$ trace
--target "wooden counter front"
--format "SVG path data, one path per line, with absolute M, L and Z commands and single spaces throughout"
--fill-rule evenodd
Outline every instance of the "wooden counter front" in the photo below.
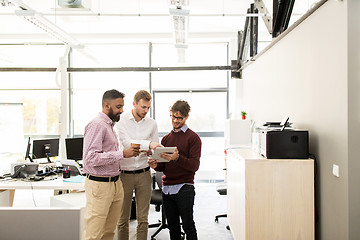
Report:
M 269 240 L 267 239 L 286 240 L 292 239 L 301 240 L 309 240 L 314 239 L 314 161 L 311 159 L 267 159 L 254 152 L 250 149 L 233 149 L 228 152 L 227 174 L 228 188 L 228 216 L 230 228 L 235 240 Z

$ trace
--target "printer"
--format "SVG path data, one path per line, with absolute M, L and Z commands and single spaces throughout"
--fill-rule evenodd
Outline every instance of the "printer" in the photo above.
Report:
M 259 150 L 260 154 L 269 159 L 307 159 L 309 154 L 308 145 L 308 130 L 296 130 L 292 128 L 291 123 L 288 123 L 289 117 L 285 117 L 281 122 L 267 122 L 263 127 L 259 129 L 260 134 L 259 139 Z
M 308 130 L 283 129 L 263 129 L 260 131 L 259 146 L 260 150 L 260 154 L 269 159 L 307 159 L 309 154 L 308 145 Z

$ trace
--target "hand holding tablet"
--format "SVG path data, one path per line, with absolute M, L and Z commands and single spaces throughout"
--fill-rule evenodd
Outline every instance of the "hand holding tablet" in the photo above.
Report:
M 149 157 L 152 159 L 158 160 L 156 161 L 159 162 L 168 162 L 171 160 L 168 160 L 160 156 L 162 152 L 163 153 L 168 154 L 173 154 L 178 149 L 175 147 L 157 147 L 154 151 L 154 153 Z

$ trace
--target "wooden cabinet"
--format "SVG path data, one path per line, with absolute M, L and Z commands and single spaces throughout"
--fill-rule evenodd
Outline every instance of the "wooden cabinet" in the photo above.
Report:
M 228 216 L 230 228 L 235 240 L 289 240 L 291 239 L 302 240 L 314 239 L 314 161 L 311 159 L 267 159 L 254 152 L 250 149 L 233 149 L 228 151 L 227 175 L 228 187 Z

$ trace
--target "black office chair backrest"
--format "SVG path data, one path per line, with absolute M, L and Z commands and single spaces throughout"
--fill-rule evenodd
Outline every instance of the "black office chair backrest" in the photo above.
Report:
M 161 188 L 162 190 L 162 180 L 163 172 L 159 172 L 157 171 L 155 175 L 155 180 L 160 190 Z

